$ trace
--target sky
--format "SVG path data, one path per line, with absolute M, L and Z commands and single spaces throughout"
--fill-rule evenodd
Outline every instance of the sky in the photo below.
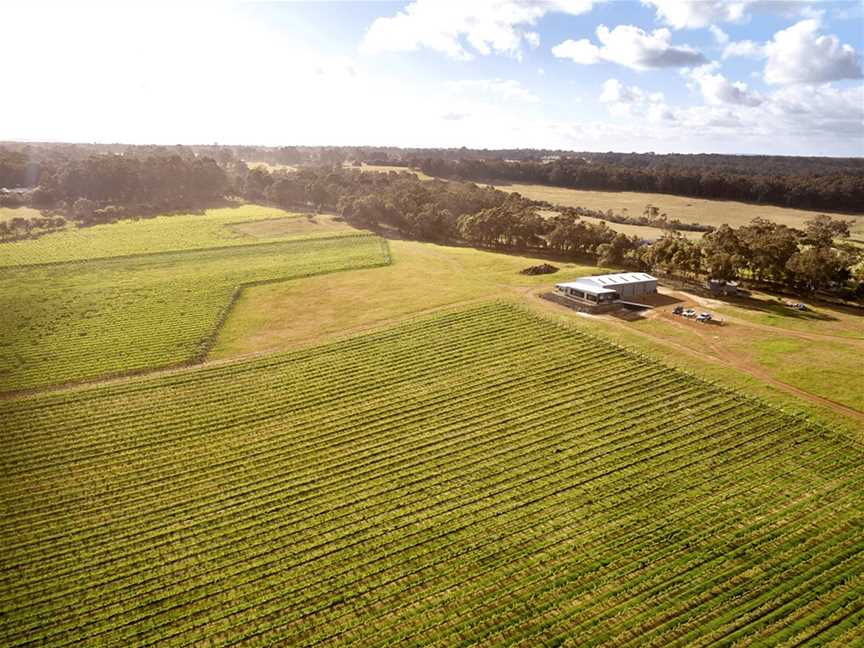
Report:
M 559 149 L 601 151 L 864 156 L 864 2 L 761 0 L 415 0 L 411 2 L 128 2 L 94 3 L 3 0 L 0 4 L 0 60 L 4 61 L 0 101 L 0 140 L 180 144 L 319 145 Z

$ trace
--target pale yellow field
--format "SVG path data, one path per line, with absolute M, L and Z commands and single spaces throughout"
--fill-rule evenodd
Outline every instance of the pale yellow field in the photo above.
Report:
M 33 218 L 41 216 L 40 210 L 27 207 L 9 208 L 11 207 L 0 207 L 0 223 L 17 217 L 26 218 Z
M 804 222 L 820 212 L 728 201 L 718 201 L 669 195 L 632 192 L 610 192 L 586 191 L 538 185 L 519 184 L 497 185 L 500 190 L 515 192 L 533 200 L 545 200 L 555 204 L 606 211 L 611 208 L 614 212 L 640 216 L 648 204 L 654 205 L 671 219 L 676 218 L 685 223 L 695 222 L 713 225 L 727 224 L 737 227 L 748 223 L 757 216 L 798 228 L 803 228 Z M 864 214 L 857 215 L 840 214 L 836 216 L 855 221 L 852 231 L 853 238 L 864 238 Z
M 273 164 L 257 161 L 245 161 L 249 169 L 259 167 L 269 172 L 282 171 L 296 171 L 296 167 L 292 165 Z
M 416 169 L 400 166 L 378 165 L 369 165 L 364 163 L 361 167 L 357 167 L 347 164 L 344 166 L 347 168 L 351 168 L 358 169 L 362 171 L 373 172 L 389 172 L 393 171 L 398 173 L 405 172 L 409 172 L 414 174 L 421 180 L 432 180 L 432 177 Z
M 623 233 L 629 236 L 637 236 L 644 239 L 652 241 L 658 239 L 663 235 L 669 233 L 669 230 L 664 230 L 656 227 L 621 224 L 583 216 L 581 220 L 594 223 L 605 222 L 608 227 L 614 231 Z M 704 234 L 703 232 L 685 231 L 679 232 L 688 239 L 699 240 Z

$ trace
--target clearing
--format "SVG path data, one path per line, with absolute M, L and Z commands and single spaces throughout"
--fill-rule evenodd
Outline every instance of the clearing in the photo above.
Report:
M 5 207 L 0 207 L 0 222 L 11 220 L 15 218 L 23 218 L 30 219 L 42 216 L 40 210 L 27 207 L 19 207 L 15 208 Z

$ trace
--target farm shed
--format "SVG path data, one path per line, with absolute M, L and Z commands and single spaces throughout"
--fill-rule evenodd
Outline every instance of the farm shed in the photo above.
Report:
M 657 279 L 649 274 L 632 272 L 582 277 L 575 281 L 556 284 L 556 289 L 567 297 L 595 304 L 611 303 L 620 299 L 630 299 L 657 293 Z

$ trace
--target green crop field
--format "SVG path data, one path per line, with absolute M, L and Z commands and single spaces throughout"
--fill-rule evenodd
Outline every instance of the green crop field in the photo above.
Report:
M 278 209 L 254 205 L 243 205 L 238 207 L 207 210 L 200 214 L 167 215 L 139 220 L 126 220 L 84 228 L 70 228 L 34 239 L 0 244 L 0 267 L 82 260 L 98 258 L 248 244 L 268 240 L 283 238 L 287 235 L 296 236 L 296 232 L 285 226 L 286 222 L 302 223 L 305 237 L 330 236 L 334 229 L 329 221 L 322 222 Z M 282 227 L 266 227 L 271 219 Z
M 157 253 L 83 261 L 0 268 L 0 387 L 0 391 L 25 389 L 202 360 L 242 286 L 246 286 L 356 268 L 367 268 L 390 263 L 386 241 L 372 235 L 358 235 L 282 241 L 177 252 Z M 171 241 L 169 229 L 162 241 L 167 245 Z
M 864 631 L 864 448 L 849 438 L 509 305 L 488 304 L 446 312 L 336 343 L 250 361 L 185 370 L 169 375 L 0 402 L 2 499 L 0 639 L 4 645 L 365 645 L 655 645 L 862 645 Z

